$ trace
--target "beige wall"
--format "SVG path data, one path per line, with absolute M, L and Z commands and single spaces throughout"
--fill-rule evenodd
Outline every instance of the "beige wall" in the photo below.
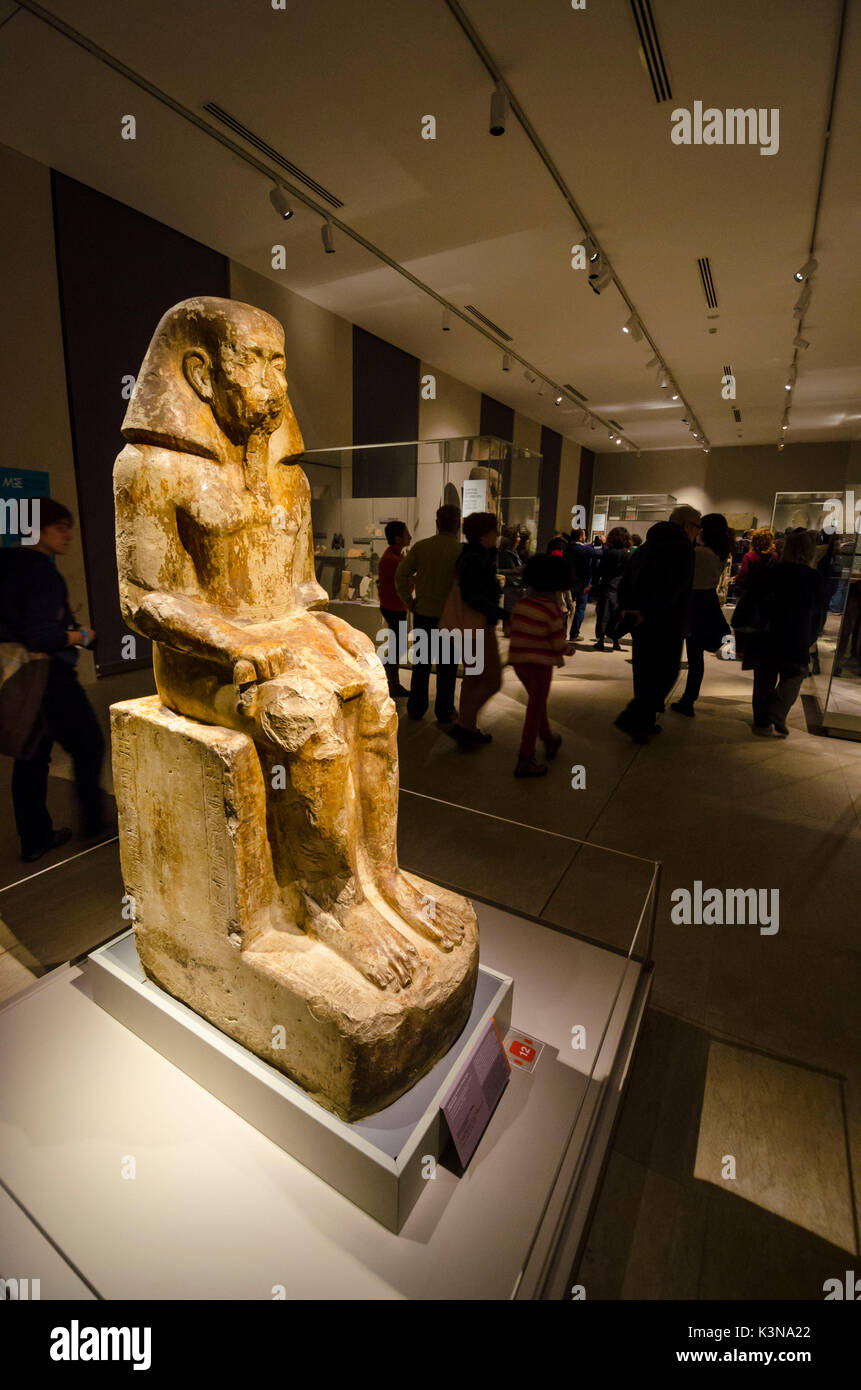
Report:
M 420 376 L 434 375 L 436 382 L 436 399 L 426 400 L 420 396 L 419 409 L 419 439 L 435 439 L 474 435 L 479 431 L 482 393 L 423 361 L 420 365 Z
M 849 443 L 787 443 L 781 453 L 772 445 L 712 448 L 707 456 L 700 449 L 643 453 L 641 457 L 596 455 L 592 496 L 598 493 L 670 493 L 704 511 L 717 510 L 726 514 L 753 513 L 762 525 L 770 521 L 776 491 L 842 491 L 847 484 L 861 483 L 861 471 L 855 466 L 855 476 L 850 476 L 850 447 Z
M 77 497 L 68 408 L 52 219 L 50 176 L 48 168 L 0 145 L 0 186 L 15 191 L 5 198 L 0 227 L 0 275 L 2 279 L 3 331 L 0 335 L 0 398 L 3 402 L 3 472 L 14 473 L 15 468 L 48 471 L 52 495 L 67 505 L 77 517 Z M 84 565 L 79 530 L 76 526 L 70 549 L 62 564 L 73 610 L 80 621 L 89 622 Z M 78 664 L 83 681 L 94 679 L 92 658 L 84 654 Z

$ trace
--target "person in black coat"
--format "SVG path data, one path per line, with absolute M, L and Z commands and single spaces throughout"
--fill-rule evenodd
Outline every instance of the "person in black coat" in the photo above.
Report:
M 573 641 L 578 639 L 585 614 L 596 568 L 603 552 L 602 546 L 587 544 L 583 528 L 575 528 L 572 532 L 564 557 L 568 564 L 571 578 L 569 585 L 573 598 L 574 605 L 568 640 Z
M 787 535 L 780 561 L 764 572 L 758 591 L 760 605 L 766 624 L 765 630 L 747 637 L 744 644 L 743 669 L 753 669 L 753 733 L 762 736 L 771 736 L 772 727 L 779 737 L 788 737 L 787 715 L 798 697 L 804 679 L 809 673 L 810 650 L 817 639 L 824 587 L 821 575 L 813 567 L 816 547 L 813 533 L 800 530 Z
M 68 509 L 51 498 L 40 499 L 40 537 L 37 544 L 0 550 L 0 641 L 19 643 L 30 651 L 49 654 L 51 664 L 39 716 L 42 735 L 32 757 L 15 759 L 12 778 L 12 793 L 22 861 L 29 863 L 71 839 L 69 828 L 55 830 L 46 804 L 50 757 L 55 740 L 72 756 L 77 794 L 82 809 L 84 836 L 93 836 L 104 828 L 99 784 L 105 744 L 98 720 L 77 677 L 78 646 L 91 647 L 96 632 L 76 623 L 69 606 L 67 587 L 52 558 L 67 553 L 74 519 Z
M 497 517 L 492 513 L 472 513 L 463 519 L 463 532 L 466 539 L 457 568 L 456 577 L 463 603 L 481 619 L 481 628 L 476 632 L 481 659 L 476 670 L 464 669 L 457 720 L 445 732 L 459 744 L 463 751 L 470 751 L 478 745 L 492 742 L 492 736 L 477 728 L 477 716 L 480 709 L 500 688 L 502 681 L 501 663 L 495 633 L 496 623 L 506 615 L 500 603 L 500 590 L 497 575 Z
M 613 650 L 622 650 L 619 640 L 621 616 L 619 601 L 619 589 L 626 569 L 631 557 L 631 536 L 625 527 L 616 527 L 611 530 L 602 553 L 597 562 L 592 588 L 596 596 L 596 638 L 594 649 L 605 650 L 604 637 L 610 637 Z
M 691 598 L 694 564 L 694 543 L 700 528 L 700 512 L 690 506 L 682 505 L 675 508 L 667 522 L 656 523 L 648 531 L 645 543 L 637 549 L 626 569 L 620 586 L 619 607 L 632 625 L 633 650 L 632 655 L 634 698 L 616 719 L 615 725 L 639 743 L 646 743 L 651 735 L 661 731 L 654 716 L 663 711 L 666 698 L 678 675 L 683 641 L 690 629 Z

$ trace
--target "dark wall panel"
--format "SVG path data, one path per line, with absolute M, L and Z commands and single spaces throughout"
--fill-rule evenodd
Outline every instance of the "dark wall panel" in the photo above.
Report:
M 489 434 L 494 435 L 506 441 L 513 442 L 514 432 L 514 409 L 483 393 L 481 399 L 479 434 Z
M 513 408 L 483 393 L 481 399 L 479 434 L 484 435 L 492 435 L 509 442 L 513 442 L 515 413 Z M 502 476 L 502 491 L 503 497 L 509 496 L 511 489 L 511 467 L 509 459 L 503 459 L 497 465 Z
M 539 486 L 539 511 L 537 545 L 538 549 L 543 551 L 554 533 L 557 509 L 563 438 L 561 434 L 547 426 L 542 426 L 540 447 L 542 456 L 541 470 Z M 563 520 L 563 528 L 567 529 Z
M 353 336 L 353 446 L 418 439 L 419 425 L 420 360 L 355 325 Z M 414 497 L 417 492 L 417 449 L 413 445 L 396 450 L 357 450 L 353 459 L 353 497 Z
M 120 615 L 116 566 L 112 479 L 113 461 L 124 443 L 120 431 L 127 404 L 122 391 L 123 376 L 136 376 L 154 330 L 163 313 L 175 303 L 195 295 L 229 296 L 229 263 L 225 257 L 170 228 L 56 171 L 52 171 L 53 208 L 68 391 L 82 535 L 91 619 L 99 637 L 95 653 L 98 671 L 102 674 L 150 661 L 149 644 L 137 637 L 137 663 L 122 660 L 121 641 L 127 631 Z
M 591 522 L 591 507 L 595 458 L 594 452 L 584 447 L 581 451 L 578 482 L 577 503 L 585 508 L 587 529 Z

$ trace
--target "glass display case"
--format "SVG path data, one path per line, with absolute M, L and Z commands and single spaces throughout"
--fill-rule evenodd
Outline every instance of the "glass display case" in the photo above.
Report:
M 861 739 L 861 527 L 853 538 L 842 538 L 832 562 L 833 578 L 826 581 L 830 588 L 838 577 L 837 566 L 841 569 L 837 587 L 826 612 L 825 625 L 818 643 L 819 655 L 818 691 L 822 710 L 823 727 L 836 735 Z
M 803 527 L 808 530 L 819 532 L 826 528 L 848 537 L 854 537 L 857 527 L 855 498 L 861 503 L 861 484 L 839 491 L 813 491 L 779 492 L 775 494 L 771 525 L 776 534 L 782 534 L 788 529 Z
M 454 503 L 466 514 L 472 511 L 494 511 L 501 525 L 517 527 L 529 537 L 530 550 L 535 548 L 538 524 L 541 454 L 492 436 L 486 435 L 305 451 L 299 461 L 309 480 L 317 578 L 333 599 L 377 606 L 376 582 L 378 559 L 386 548 L 385 523 L 393 519 L 406 522 L 414 541 L 434 534 L 436 508 L 445 503 Z
M 625 526 L 631 531 L 631 523 L 637 523 L 637 532 L 645 537 L 646 530 L 654 523 L 667 520 L 677 503 L 676 496 L 664 494 L 613 495 L 595 495 L 593 502 L 591 531 L 593 535 L 599 532 L 607 533 L 615 526 Z

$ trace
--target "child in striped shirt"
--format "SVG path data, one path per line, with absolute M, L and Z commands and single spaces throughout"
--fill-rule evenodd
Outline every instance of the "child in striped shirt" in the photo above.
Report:
M 525 593 L 512 610 L 508 661 L 529 695 L 517 764 L 514 771 L 515 777 L 538 777 L 548 773 L 547 764 L 535 761 L 536 742 L 540 736 L 548 759 L 555 757 L 562 743 L 561 735 L 552 734 L 547 717 L 547 704 L 554 667 L 563 665 L 566 645 L 565 623 L 558 595 L 569 586 L 570 577 L 563 559 L 548 555 L 535 555 L 528 563 L 524 572 Z

